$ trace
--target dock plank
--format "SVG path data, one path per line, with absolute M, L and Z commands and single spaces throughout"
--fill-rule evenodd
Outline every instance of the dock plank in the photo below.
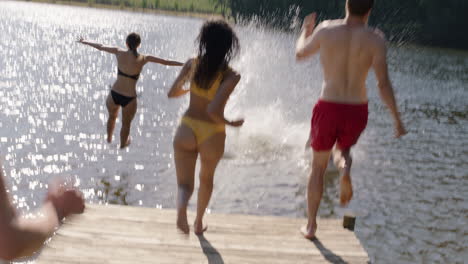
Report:
M 193 233 L 187 236 L 176 231 L 175 224 L 176 212 L 172 210 L 118 206 L 111 206 L 88 205 L 84 214 L 67 220 L 62 227 L 46 246 L 37 261 L 38 264 L 49 263 L 193 263 L 368 263 L 368 256 L 353 232 L 342 228 L 342 222 L 337 219 L 318 219 L 317 241 L 309 241 L 303 238 L 299 232 L 299 228 L 306 223 L 305 219 L 263 216 L 216 214 L 207 214 L 205 220 L 209 228 L 204 237 L 197 237 Z M 189 219 L 193 221 L 195 215 L 189 212 Z

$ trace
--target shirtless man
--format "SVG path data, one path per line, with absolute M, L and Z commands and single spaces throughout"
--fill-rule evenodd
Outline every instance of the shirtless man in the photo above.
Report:
M 46 199 L 41 209 L 37 212 L 39 216 L 33 219 L 26 219 L 19 216 L 11 203 L 5 188 L 2 170 L 0 167 L 0 259 L 11 260 L 21 257 L 31 256 L 35 252 L 41 248 L 47 238 L 48 239 L 58 227 L 61 220 L 71 214 L 82 213 L 84 209 L 84 201 L 80 192 L 76 190 L 57 185 L 50 188 Z
M 323 178 L 333 146 L 337 143 L 333 154 L 336 165 L 341 170 L 340 187 L 340 202 L 342 206 L 347 205 L 351 199 L 353 194 L 350 174 L 351 168 L 351 162 L 350 149 L 357 141 L 367 124 L 368 110 L 366 88 L 365 84 L 368 72 L 372 66 L 377 78 L 381 98 L 389 109 L 394 120 L 395 130 L 395 137 L 400 137 L 406 133 L 398 111 L 394 96 L 392 85 L 389 79 L 386 58 L 386 44 L 382 33 L 367 27 L 367 23 L 374 0 L 346 0 L 346 17 L 342 19 L 321 22 L 315 29 L 316 14 L 314 13 L 306 17 L 304 21 L 301 34 L 297 42 L 296 51 L 297 60 L 303 60 L 319 52 L 324 75 L 324 79 L 320 98 L 313 110 L 311 134 L 311 144 L 313 151 L 312 171 L 309 179 L 307 196 L 308 204 L 308 224 L 301 229 L 304 237 L 310 239 L 314 238 L 317 227 L 316 217 L 323 191 Z

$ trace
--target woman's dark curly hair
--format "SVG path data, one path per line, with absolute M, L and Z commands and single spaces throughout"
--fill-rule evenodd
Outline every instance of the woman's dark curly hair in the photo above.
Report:
M 209 89 L 211 84 L 219 70 L 224 70 L 228 67 L 230 60 L 238 54 L 240 48 L 239 41 L 235 33 L 229 24 L 223 20 L 217 19 L 219 20 L 211 20 L 204 23 L 199 34 L 196 41 L 199 45 L 198 52 L 198 64 L 196 67 L 193 79 L 198 86 L 203 89 Z

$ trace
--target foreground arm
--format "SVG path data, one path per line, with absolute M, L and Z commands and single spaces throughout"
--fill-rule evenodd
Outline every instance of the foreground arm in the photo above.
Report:
M 189 89 L 185 90 L 183 88 L 184 84 L 186 83 L 190 76 L 193 60 L 194 59 L 189 59 L 184 65 L 181 71 L 172 85 L 170 90 L 168 93 L 168 97 L 171 98 L 179 97 L 189 92 L 190 91 Z
M 377 44 L 373 60 L 373 68 L 375 72 L 378 84 L 380 95 L 383 101 L 389 109 L 392 116 L 394 120 L 395 130 L 395 135 L 397 138 L 402 136 L 402 135 L 406 134 L 406 131 L 400 117 L 397 106 L 392 85 L 389 77 L 386 56 L 387 52 L 385 43 L 383 39 L 380 39 Z
M 77 42 L 82 44 L 90 46 L 97 49 L 101 51 L 103 51 L 114 54 L 118 54 L 116 53 L 120 50 L 116 47 L 111 47 L 102 45 L 102 44 L 90 42 L 89 41 L 85 41 L 81 36 Z
M 174 61 L 166 60 L 149 55 L 150 56 L 145 56 L 145 63 L 152 62 L 152 63 L 156 63 L 169 66 L 180 66 L 184 65 L 183 63 L 176 61 Z
M 84 208 L 84 201 L 80 193 L 74 190 L 54 189 L 49 190 L 48 197 L 41 209 L 37 213 L 39 217 L 32 219 L 27 219 L 18 217 L 6 193 L 6 189 L 4 185 L 2 172 L 0 169 L 0 259 L 12 260 L 20 257 L 31 256 L 35 252 L 41 248 L 46 239 L 48 239 L 59 226 L 61 220 L 70 214 L 83 212 Z
M 221 123 L 237 127 L 242 125 L 244 121 L 243 119 L 238 120 L 234 121 L 230 121 L 226 120 L 224 116 L 224 112 L 225 106 L 229 97 L 240 80 L 241 76 L 238 73 L 231 70 L 227 70 L 225 77 L 222 82 L 215 97 L 208 106 L 207 111 L 211 119 L 217 123 Z
M 320 39 L 322 34 L 321 25 L 320 25 L 315 29 L 316 12 L 305 17 L 303 24 L 301 34 L 296 44 L 296 58 L 298 61 L 303 60 L 313 55 L 319 51 L 320 45 Z

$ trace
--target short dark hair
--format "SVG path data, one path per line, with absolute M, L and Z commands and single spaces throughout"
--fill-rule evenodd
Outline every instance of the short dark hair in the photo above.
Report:
M 374 2 L 374 0 L 347 0 L 347 6 L 349 11 L 351 15 L 362 16 L 366 15 L 373 6 Z

